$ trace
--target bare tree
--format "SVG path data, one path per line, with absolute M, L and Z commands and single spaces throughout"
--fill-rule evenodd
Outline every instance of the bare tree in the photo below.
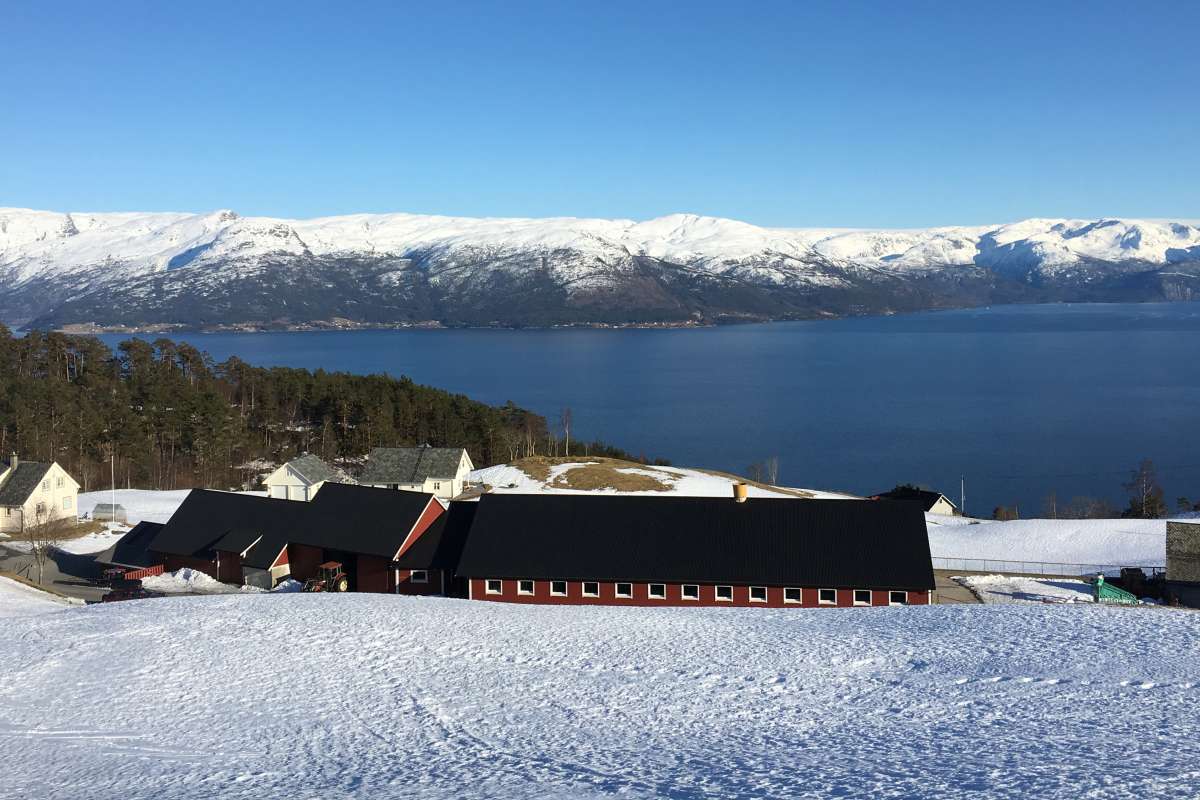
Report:
M 757 462 L 747 466 L 747 477 L 756 482 L 763 482 L 764 468 L 762 463 Z
M 1130 481 L 1122 485 L 1130 494 L 1129 505 L 1122 515 L 1128 518 L 1155 519 L 1165 516 L 1167 511 L 1163 490 L 1158 482 L 1154 465 L 1150 459 L 1144 459 L 1135 470 L 1131 471 Z
M 44 503 L 37 503 L 33 520 L 26 520 L 22 512 L 22 538 L 29 547 L 30 556 L 37 570 L 37 584 L 43 583 L 46 564 L 55 543 L 58 537 L 55 536 L 57 529 L 50 519 Z
M 573 417 L 571 408 L 568 406 L 563 409 L 561 415 L 561 422 L 564 435 L 564 456 L 570 456 L 570 435 Z
M 1053 519 L 1058 519 L 1058 509 L 1057 496 L 1056 492 L 1052 491 L 1046 497 L 1044 501 L 1043 513 L 1047 517 Z
M 772 485 L 778 484 L 779 466 L 779 460 L 777 456 L 771 456 L 764 461 L 764 470 L 766 478 L 766 482 Z

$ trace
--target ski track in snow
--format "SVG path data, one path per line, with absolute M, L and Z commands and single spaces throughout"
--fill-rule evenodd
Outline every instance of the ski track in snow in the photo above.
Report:
M 243 798 L 254 797 L 820 797 L 931 798 L 977 794 L 988 797 L 1191 797 L 1199 793 L 1200 615 L 1189 612 L 1068 606 L 957 606 L 855 610 L 637 609 L 534 607 L 386 596 L 252 595 L 134 601 L 6 621 L 12 644 L 0 650 L 0 745 L 7 755 L 3 797 Z

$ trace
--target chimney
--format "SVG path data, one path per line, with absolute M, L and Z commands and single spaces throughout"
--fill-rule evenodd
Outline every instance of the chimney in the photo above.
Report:
M 743 503 L 746 501 L 748 494 L 748 487 L 746 483 L 742 482 L 738 482 L 733 485 L 733 496 L 736 503 Z

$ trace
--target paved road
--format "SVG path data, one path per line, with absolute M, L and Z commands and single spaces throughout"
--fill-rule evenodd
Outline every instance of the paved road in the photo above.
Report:
M 94 579 L 99 574 L 94 555 L 78 555 L 54 551 L 44 566 L 42 585 L 68 596 L 90 601 L 98 601 L 108 591 L 107 587 L 95 586 Z M 22 575 L 32 581 L 37 581 L 37 567 L 31 556 L 0 544 L 0 569 Z
M 951 575 L 961 574 L 961 571 L 934 570 L 937 600 L 938 604 L 977 604 L 981 602 L 971 591 L 951 579 Z

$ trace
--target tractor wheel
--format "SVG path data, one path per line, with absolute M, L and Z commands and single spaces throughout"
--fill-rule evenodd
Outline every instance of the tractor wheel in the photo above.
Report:
M 334 581 L 333 588 L 335 592 L 347 592 L 349 588 L 348 578 L 344 576 L 340 576 Z

